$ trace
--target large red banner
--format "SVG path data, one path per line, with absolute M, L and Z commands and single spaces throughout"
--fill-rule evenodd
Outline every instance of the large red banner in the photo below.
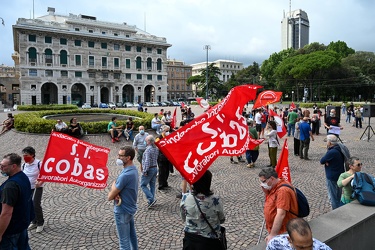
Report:
M 50 138 L 38 178 L 39 181 L 48 182 L 53 182 L 78 185 L 89 188 L 99 189 L 103 189 L 107 186 L 108 170 L 107 166 L 106 166 L 110 149 L 92 144 L 86 142 L 62 133 L 52 132 Z
M 281 138 L 287 134 L 287 131 L 285 126 L 284 123 L 283 119 L 275 112 L 271 109 L 269 111 L 269 116 L 275 117 L 274 118 L 274 119 L 277 125 L 277 133 L 279 137 L 280 138 Z
M 276 92 L 271 90 L 268 90 L 261 92 L 258 96 L 253 106 L 253 109 L 260 108 L 258 107 L 266 106 L 273 103 L 280 101 L 282 94 L 282 92 Z
M 284 179 L 290 183 L 292 183 L 290 172 L 290 169 L 288 159 L 288 155 L 289 155 L 287 139 L 285 139 L 283 147 L 279 158 L 276 167 L 276 172 L 278 173 L 278 177 Z
M 256 90 L 261 87 L 257 85 L 241 85 L 232 89 L 222 101 L 175 132 L 160 140 L 156 144 L 161 151 L 171 162 L 187 181 L 192 184 L 200 178 L 218 156 L 235 156 L 244 153 L 248 147 L 250 139 L 246 120 L 242 115 L 242 111 L 245 104 L 249 101 L 254 99 L 256 95 Z

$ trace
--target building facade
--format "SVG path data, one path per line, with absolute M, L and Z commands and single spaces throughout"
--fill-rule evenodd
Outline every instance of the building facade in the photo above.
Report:
M 306 12 L 300 9 L 286 13 L 288 14 L 284 17 L 281 22 L 281 28 L 282 50 L 290 48 L 299 49 L 310 43 L 309 42 L 309 20 Z
M 19 18 L 17 22 L 13 27 L 14 45 L 15 54 L 14 59 L 16 67 L 20 73 L 20 96 L 22 104 L 47 104 L 51 103 L 64 104 L 70 104 L 120 102 L 130 102 L 163 101 L 167 100 L 167 75 L 166 66 L 167 50 L 171 45 L 167 43 L 165 38 L 157 37 L 125 23 L 114 23 L 99 21 L 94 16 L 68 14 L 70 16 L 57 15 L 54 8 L 48 8 L 48 15 L 33 19 Z
M 213 62 L 208 62 L 208 65 L 211 65 L 212 63 L 220 70 L 221 74 L 222 75 L 218 76 L 220 80 L 224 83 L 228 81 L 232 75 L 236 74 L 239 71 L 243 69 L 243 63 L 229 60 L 226 60 L 220 59 Z M 205 69 L 206 69 L 207 66 L 207 62 L 202 62 L 200 63 L 192 64 L 192 75 L 199 75 L 201 74 L 200 70 Z
M 181 99 L 188 100 L 189 97 L 195 97 L 193 90 L 191 85 L 187 85 L 187 79 L 192 76 L 192 67 L 188 65 L 185 65 L 183 61 L 172 60 L 168 60 L 167 62 L 168 96 L 168 100 L 176 100 Z
M 18 104 L 19 104 L 20 98 L 20 86 L 17 72 L 15 67 L 7 66 L 2 64 L 1 66 L 0 64 L 0 104 L 1 108 L 8 107 L 13 107 L 13 105 Z

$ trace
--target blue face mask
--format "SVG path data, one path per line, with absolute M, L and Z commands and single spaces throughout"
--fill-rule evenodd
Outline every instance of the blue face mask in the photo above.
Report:
M 8 174 L 4 172 L 1 172 L 1 173 L 4 177 L 8 177 Z
M 140 130 L 140 134 L 142 135 L 146 132 L 144 130 Z
M 147 142 L 145 140 L 144 142 L 144 146 L 147 146 Z

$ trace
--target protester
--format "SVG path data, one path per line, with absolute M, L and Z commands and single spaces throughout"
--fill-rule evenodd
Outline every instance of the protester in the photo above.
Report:
M 83 132 L 82 128 L 78 122 L 77 121 L 77 117 L 76 119 L 75 117 L 70 120 L 70 124 L 68 128 L 68 134 L 74 137 L 79 138 L 82 136 L 83 136 Z
M 160 127 L 163 125 L 161 120 L 159 119 L 158 114 L 159 113 L 154 113 L 154 117 L 151 121 L 151 125 L 152 129 L 154 129 L 158 135 L 159 133 L 160 135 Z
M 334 133 L 328 131 L 334 126 L 339 127 L 341 131 L 344 128 L 340 125 L 340 121 L 338 117 L 336 117 L 336 113 L 335 109 L 331 109 L 329 115 L 330 116 L 327 116 L 325 120 L 324 125 L 327 130 L 327 133 L 330 134 L 334 134 Z M 334 135 L 339 136 L 339 134 L 336 134 Z
M 299 156 L 300 144 L 300 131 L 299 127 L 301 123 L 301 119 L 303 118 L 299 117 L 298 116 L 297 121 L 295 125 L 295 130 L 296 130 L 294 134 L 294 154 L 295 156 Z
M 115 116 L 111 118 L 111 123 L 110 121 L 107 127 L 107 130 L 111 137 L 113 143 L 120 141 L 120 138 L 123 133 L 123 126 L 117 126 L 116 120 L 117 122 L 117 116 L 116 118 Z
M 338 179 L 340 174 L 344 172 L 344 157 L 342 153 L 338 144 L 338 139 L 335 135 L 331 134 L 332 135 L 327 135 L 327 153 L 321 158 L 320 163 L 324 165 L 325 169 L 327 190 L 329 199 L 333 210 L 340 207 L 341 192 L 341 188 L 337 184 Z
M 362 167 L 362 163 L 360 161 L 358 157 L 352 157 L 348 159 L 349 170 L 341 174 L 338 179 L 337 184 L 339 188 L 342 188 L 341 203 L 339 204 L 343 205 L 347 204 L 353 201 L 354 199 L 350 198 L 353 192 L 351 184 L 356 172 L 360 172 Z
M 165 190 L 170 187 L 168 185 L 168 180 L 170 169 L 170 167 L 173 167 L 172 164 L 164 154 L 160 151 L 159 152 L 157 160 L 159 173 L 158 176 L 158 189 L 162 191 L 163 190 Z M 169 135 L 170 127 L 164 124 L 161 128 L 161 135 L 160 135 L 156 138 L 156 142 L 165 137 Z
M 183 245 L 183 250 L 193 250 L 200 249 L 215 250 L 222 249 L 221 243 L 216 235 L 221 236 L 221 224 L 225 222 L 225 216 L 223 210 L 223 205 L 220 197 L 215 195 L 211 190 L 212 173 L 208 170 L 207 170 L 200 179 L 195 182 L 192 187 L 192 193 L 187 193 L 183 195 L 180 205 L 180 212 L 183 222 L 185 222 Z M 209 223 L 215 231 L 214 233 L 202 216 L 202 212 L 206 217 Z M 201 213 L 197 206 L 201 209 Z
M 133 147 L 137 153 L 137 159 L 140 164 L 140 170 L 142 173 L 142 160 L 144 152 L 146 148 L 146 142 L 145 140 L 146 138 L 149 134 L 146 132 L 145 131 L 144 126 L 140 125 L 138 129 L 139 129 L 139 133 L 135 136 L 133 143 Z
M 133 118 L 129 116 L 128 119 L 128 121 L 126 123 L 126 127 L 124 131 L 124 135 L 126 138 L 126 140 L 133 140 L 133 135 L 134 125 Z
M 55 131 L 57 132 L 66 133 L 68 132 L 68 128 L 67 124 L 60 119 L 57 119 L 57 123 L 55 125 Z
M 277 126 L 275 121 L 269 121 L 267 126 L 265 135 L 268 139 L 268 149 L 269 153 L 270 163 L 269 167 L 271 167 L 275 168 L 277 163 L 277 149 L 279 145 L 278 139 L 277 136 Z
M 356 111 L 355 112 L 355 127 L 357 128 L 359 128 L 357 127 L 362 128 L 362 121 L 363 117 L 362 116 L 361 107 L 358 107 Z
M 30 249 L 28 242 L 28 234 L 27 229 L 31 221 L 34 219 L 33 206 L 31 198 L 31 189 L 30 182 L 25 174 L 21 169 L 21 157 L 15 153 L 11 153 L 4 156 L 0 164 L 1 172 L 3 176 L 8 176 L 8 178 L 0 187 L 0 199 L 1 203 L 0 216 L 0 249 L 13 249 L 26 250 Z
M 314 138 L 311 129 L 310 125 L 307 123 L 309 118 L 310 117 L 304 117 L 302 120 L 302 121 L 299 126 L 300 134 L 300 146 L 299 155 L 301 159 L 310 160 L 308 157 L 308 152 L 310 144 L 310 138 L 311 136 L 311 140 L 314 141 Z
M 43 192 L 43 182 L 37 181 L 40 171 L 41 165 L 41 161 L 35 158 L 35 148 L 28 146 L 23 149 L 22 152 L 25 163 L 22 164 L 22 169 L 23 171 L 29 179 L 31 185 L 31 189 L 35 214 L 35 219 L 33 220 L 28 228 L 30 230 L 36 228 L 36 232 L 39 233 L 43 231 L 44 227 L 44 221 L 43 210 L 41 205 L 41 201 Z
M 256 129 L 258 133 L 258 137 L 261 138 L 262 138 L 261 135 L 262 129 L 261 124 L 262 126 L 262 111 L 263 110 L 260 109 L 256 110 L 255 118 L 256 128 Z
M 287 224 L 287 230 L 288 234 L 279 235 L 270 240 L 267 246 L 266 250 L 298 250 L 303 249 L 308 250 L 331 250 L 331 248 L 325 244 L 316 239 L 312 237 L 311 229 L 309 225 L 304 219 L 300 218 L 295 218 L 290 220 Z
M 152 135 L 148 135 L 145 140 L 147 145 L 146 149 L 143 155 L 142 164 L 142 168 L 141 187 L 148 201 L 148 209 L 154 206 L 156 202 L 155 193 L 156 180 L 157 172 L 157 160 L 159 151 L 155 144 L 155 139 Z
M 118 158 L 116 162 L 116 165 L 123 168 L 120 174 L 112 185 L 108 197 L 108 201 L 114 200 L 114 215 L 119 241 L 119 246 L 120 250 L 131 249 L 137 250 L 138 246 L 134 220 L 134 215 L 137 210 L 138 184 L 138 172 L 136 167 L 133 162 L 135 155 L 135 150 L 128 146 L 125 147 L 121 147 L 118 154 Z
M 257 145 L 254 149 L 250 150 L 246 150 L 246 159 L 248 164 L 247 165 L 248 168 L 252 168 L 256 165 L 254 165 L 258 158 L 259 154 L 259 145 Z M 253 125 L 254 125 L 254 123 L 251 119 L 251 121 L 248 121 L 249 129 L 249 133 L 250 137 L 254 139 L 258 139 L 258 135 L 256 130 Z
M 14 127 L 14 118 L 12 114 L 13 113 L 8 113 L 8 117 L 5 121 L 4 119 L 3 123 L 0 125 L 3 126 L 2 131 L 1 130 L 0 135 L 10 130 Z
M 298 116 L 298 115 L 293 108 L 292 110 L 291 108 L 291 112 L 289 112 L 287 116 L 288 124 L 288 134 L 286 135 L 290 136 L 290 135 L 294 136 L 295 130 L 295 124 L 297 120 Z
M 312 126 L 311 131 L 312 129 L 312 134 L 314 134 L 319 135 L 320 121 L 320 114 L 319 116 L 318 111 L 317 109 L 313 111 L 313 114 L 311 118 L 311 122 Z
M 286 186 L 281 186 L 286 184 L 293 187 L 290 183 L 283 179 L 279 179 L 276 171 L 272 168 L 265 168 L 260 171 L 259 176 L 260 185 L 266 197 L 264 207 L 264 216 L 267 230 L 269 234 L 266 238 L 267 243 L 275 236 L 282 233 L 286 231 L 286 225 L 289 220 L 298 217 L 294 214 L 298 214 L 298 205 L 297 201 L 296 194 L 292 189 Z

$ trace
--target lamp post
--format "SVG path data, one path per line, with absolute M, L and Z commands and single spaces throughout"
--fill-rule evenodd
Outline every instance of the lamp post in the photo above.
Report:
M 292 93 L 292 102 L 294 102 L 294 91 L 290 92 Z
M 206 49 L 206 100 L 208 100 L 208 52 L 211 48 L 210 45 L 205 45 L 204 48 L 205 51 Z

